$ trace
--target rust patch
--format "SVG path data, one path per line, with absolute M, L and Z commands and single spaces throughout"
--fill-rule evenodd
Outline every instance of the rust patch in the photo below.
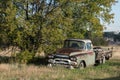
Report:
M 82 52 L 82 50 L 69 48 L 64 48 L 57 50 L 57 53 L 62 54 L 64 54 L 68 55 L 73 52 Z

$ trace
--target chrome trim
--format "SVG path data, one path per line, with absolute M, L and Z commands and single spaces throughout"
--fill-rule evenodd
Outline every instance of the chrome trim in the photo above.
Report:
M 49 59 L 48 62 L 54 64 L 55 64 L 68 65 L 70 65 L 68 66 L 75 64 L 73 65 L 77 65 L 77 62 L 69 60 L 70 59 L 66 59 L 56 58 L 54 59 Z

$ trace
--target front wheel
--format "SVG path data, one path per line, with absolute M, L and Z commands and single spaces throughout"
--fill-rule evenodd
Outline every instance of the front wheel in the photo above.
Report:
M 81 63 L 80 61 L 79 67 L 80 69 L 84 69 L 85 67 L 85 65 L 83 61 Z

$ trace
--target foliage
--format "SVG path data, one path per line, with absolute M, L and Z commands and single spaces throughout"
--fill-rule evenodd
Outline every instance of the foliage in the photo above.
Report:
M 93 39 L 91 39 L 93 43 L 93 45 L 98 46 L 107 46 L 108 45 L 108 41 L 107 41 L 102 37 L 97 37 Z
M 115 0 L 103 0 L 105 1 L 97 0 L 48 0 L 0 0 L 0 27 L 0 44 L 13 45 L 17 46 L 24 52 L 26 50 L 31 53 L 32 52 L 36 53 L 38 51 L 43 51 L 46 53 L 52 53 L 54 52 L 56 48 L 60 48 L 62 45 L 64 39 L 69 38 L 86 38 L 93 39 L 97 37 L 102 37 L 103 33 L 103 26 L 100 21 L 110 23 L 114 15 L 110 13 L 111 9 L 111 6 L 117 1 Z
M 15 19 L 16 15 L 16 8 L 11 1 L 12 0 L 0 0 L 0 39 L 1 39 L 0 43 L 3 44 L 11 44 L 13 39 L 11 39 L 11 36 L 15 36 L 10 34 L 16 29 L 16 17 Z
M 22 52 L 20 52 L 20 53 L 16 55 L 16 61 L 19 63 L 28 63 L 33 57 L 33 53 L 31 53 L 27 50 L 26 50 Z
M 84 38 L 88 37 L 86 38 L 102 37 L 103 33 L 102 35 L 103 31 L 103 25 L 101 24 L 101 20 L 104 20 L 102 21 L 110 23 L 112 18 L 113 18 L 113 14 L 108 13 L 112 10 L 111 9 L 112 3 L 113 5 L 115 1 L 114 0 L 108 1 L 102 1 L 101 3 L 101 0 L 82 0 L 84 1 L 74 3 L 73 5 L 74 9 L 73 12 L 74 10 L 73 15 L 74 22 L 73 24 L 74 28 L 73 29 L 73 33 L 75 32 L 79 34 L 84 36 Z M 86 36 L 85 36 L 88 32 L 90 34 Z M 78 37 L 78 38 L 82 38 L 80 37 L 82 36 Z

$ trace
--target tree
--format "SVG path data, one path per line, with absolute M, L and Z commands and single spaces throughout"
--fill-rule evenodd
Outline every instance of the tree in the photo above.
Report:
M 14 3 L 16 6 L 18 11 L 17 15 L 18 25 L 17 23 L 17 28 L 15 32 L 17 37 L 14 40 L 15 43 L 23 50 L 28 49 L 30 51 L 32 50 L 37 51 L 38 49 L 43 50 L 47 52 L 48 52 L 47 49 L 52 51 L 52 52 L 54 51 L 56 46 L 60 47 L 62 41 L 66 38 L 67 38 L 66 32 L 67 32 L 71 29 L 67 27 L 72 25 L 71 24 L 72 20 L 68 16 L 64 15 L 65 13 L 65 6 L 67 2 L 63 1 L 52 0 L 46 1 L 48 0 L 24 0 L 26 1 L 21 0 L 18 0 L 14 1 Z
M 0 34 L 1 44 L 10 44 L 8 45 L 12 44 L 12 40 L 11 37 L 12 39 L 11 35 L 12 33 L 16 28 L 16 10 L 15 6 L 14 6 L 12 1 L 10 0 L 0 0 L 0 7 L 1 5 L 0 10 L 0 18 L 1 16 L 0 21 Z
M 74 21 L 73 25 L 74 27 L 73 31 L 74 30 L 73 32 L 75 32 L 79 34 L 80 35 L 82 35 L 77 38 L 79 38 L 83 37 L 84 38 L 91 38 L 89 39 L 96 37 L 102 37 L 103 33 L 103 26 L 101 22 L 101 21 L 105 22 L 110 23 L 113 18 L 113 14 L 110 13 L 111 9 L 111 6 L 117 1 L 113 0 L 109 1 L 111 0 L 100 1 L 102 0 L 84 0 L 80 2 L 78 2 L 73 4 L 74 10 L 73 17 Z
M 1 43 L 5 43 L 18 46 L 22 51 L 28 50 L 30 52 L 44 51 L 47 53 L 51 53 L 55 51 L 55 48 L 57 48 L 61 47 L 64 39 L 69 38 L 88 38 L 92 39 L 96 37 L 102 37 L 103 30 L 103 26 L 100 21 L 108 22 L 109 23 L 113 17 L 113 14 L 110 13 L 111 9 L 111 6 L 117 1 L 115 0 L 103 0 L 105 1 L 97 0 L 4 0 L 0 0 L 0 10 L 1 21 L 0 28 Z

